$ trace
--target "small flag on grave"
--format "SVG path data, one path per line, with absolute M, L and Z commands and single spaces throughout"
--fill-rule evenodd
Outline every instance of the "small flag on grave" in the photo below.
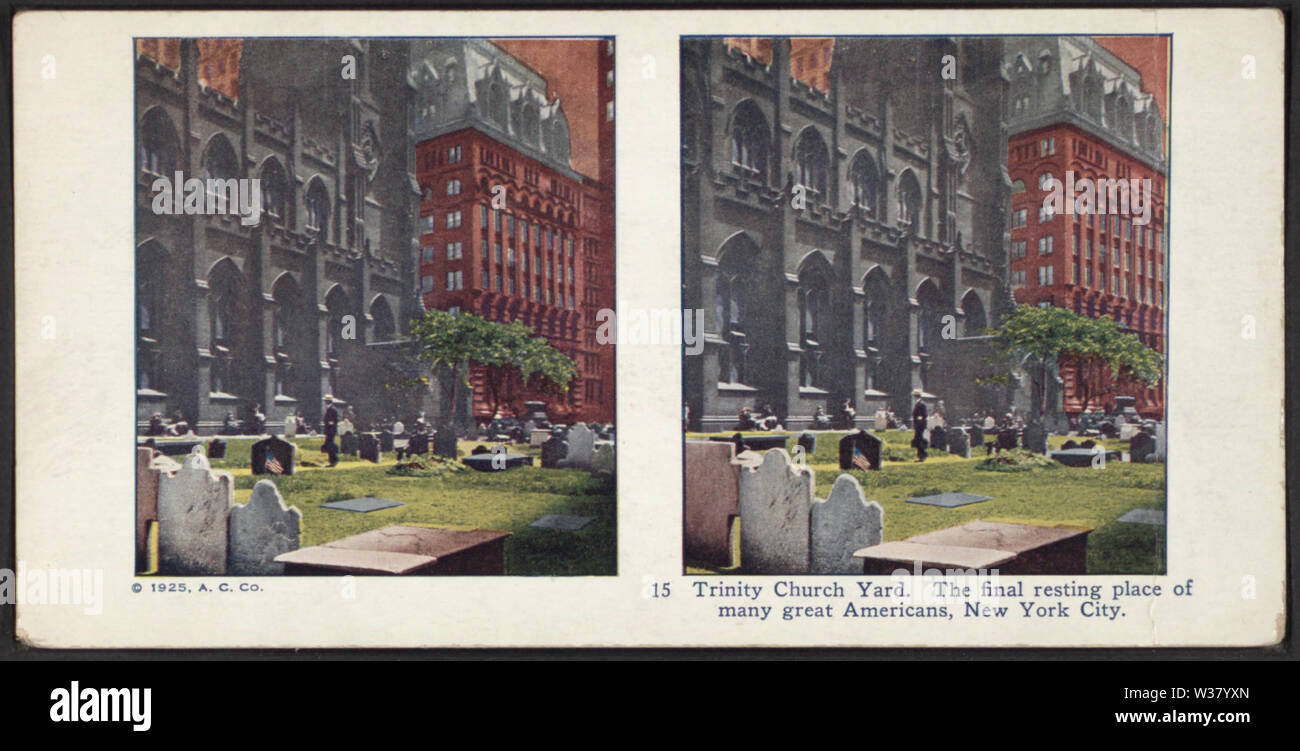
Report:
M 852 464 L 859 469 L 863 471 L 870 471 L 871 467 L 870 463 L 861 450 L 855 447 L 853 451 Z
M 276 460 L 274 456 L 268 455 L 265 460 L 264 466 L 267 472 L 271 474 L 279 475 L 283 474 L 283 466 Z

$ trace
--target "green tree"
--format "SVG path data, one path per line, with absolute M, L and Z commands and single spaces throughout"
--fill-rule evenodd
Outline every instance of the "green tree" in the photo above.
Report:
M 469 388 L 466 365 L 482 366 L 486 375 L 487 397 L 493 412 L 513 400 L 518 392 L 530 387 L 565 394 L 577 373 L 574 362 L 540 338 L 528 327 L 518 322 L 502 323 L 489 321 L 477 315 L 434 310 L 412 323 L 410 334 L 417 347 L 414 358 L 432 371 L 413 380 L 432 387 L 430 377 L 444 368 L 452 373 L 445 387 L 452 411 L 450 422 L 454 424 L 458 384 Z M 409 379 L 394 386 L 412 385 Z
M 1090 404 L 1096 404 L 1125 384 L 1153 384 L 1160 379 L 1163 367 L 1163 355 L 1147 347 L 1133 334 L 1122 331 L 1118 323 L 1110 317 L 1088 318 L 1065 308 L 1019 305 L 1003 322 L 1002 326 L 991 330 L 996 350 L 1002 357 L 1035 360 L 1031 375 L 1040 391 L 1039 417 L 1045 412 L 1048 376 L 1052 367 L 1072 361 L 1077 367 L 1076 391 L 1086 410 Z M 984 382 L 1010 382 L 1011 375 L 1008 371 Z

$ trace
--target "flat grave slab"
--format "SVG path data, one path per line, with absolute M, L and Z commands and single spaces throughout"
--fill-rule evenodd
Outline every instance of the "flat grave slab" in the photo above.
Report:
M 542 517 L 528 525 L 530 527 L 566 531 L 575 531 L 581 529 L 594 521 L 595 517 L 584 516 L 551 514 Z
M 1165 511 L 1157 509 L 1132 509 L 1115 520 L 1121 522 L 1137 523 L 1160 526 L 1166 526 L 1166 516 Z
M 992 500 L 992 497 L 971 494 L 960 492 L 946 492 L 940 494 L 907 499 L 906 503 L 911 503 L 936 506 L 947 508 L 953 508 Z
M 403 506 L 406 504 L 387 499 L 368 497 L 357 498 L 323 503 L 320 507 L 362 513 L 366 513 L 383 509 Z
M 533 460 L 531 456 L 514 454 L 494 455 L 490 452 L 461 458 L 462 463 L 478 471 L 485 472 L 502 471 L 520 466 L 533 466 Z M 504 466 L 494 466 L 493 461 L 498 458 L 504 460 Z
M 277 556 L 276 561 L 286 564 L 285 575 L 337 575 L 341 573 L 411 575 L 504 575 L 504 541 L 511 533 L 492 530 L 462 530 L 401 525 L 390 526 Z
M 1054 451 L 1050 453 L 1050 458 L 1070 467 L 1091 467 L 1094 457 L 1104 453 L 1106 461 L 1113 461 L 1118 462 L 1122 461 L 1122 451 L 1103 451 L 1099 449 L 1092 449 L 1074 448 Z
M 776 448 L 788 449 L 789 434 L 774 434 L 772 435 L 742 435 L 741 440 L 747 450 L 764 451 Z M 708 440 L 720 442 L 734 442 L 734 436 L 711 436 Z
M 1086 574 L 1086 542 L 1091 529 L 1080 527 L 1046 527 L 980 520 L 918 535 L 899 541 L 857 550 L 854 556 L 863 560 L 864 575 L 890 575 L 894 570 L 916 566 L 935 568 L 997 568 L 1003 575 Z M 982 555 L 971 550 L 982 550 Z
M 957 569 L 987 569 L 999 566 L 1015 558 L 1013 552 L 980 548 L 957 546 L 931 545 L 904 540 L 884 543 L 855 551 L 854 557 L 862 559 L 868 571 L 875 573 L 884 568 L 905 568 L 910 569 L 919 561 L 921 568 Z

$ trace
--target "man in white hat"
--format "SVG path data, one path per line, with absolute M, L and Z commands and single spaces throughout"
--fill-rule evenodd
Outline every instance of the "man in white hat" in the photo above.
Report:
M 923 462 L 926 458 L 926 449 L 928 445 L 925 436 L 927 425 L 928 410 L 922 398 L 922 389 L 912 389 L 912 394 L 916 400 L 912 412 L 914 435 L 911 445 L 917 450 L 917 462 Z

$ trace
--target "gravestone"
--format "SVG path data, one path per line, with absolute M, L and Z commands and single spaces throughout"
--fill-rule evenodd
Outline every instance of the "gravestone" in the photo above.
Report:
M 872 470 L 879 470 L 881 466 L 881 456 L 882 440 L 862 428 L 841 438 L 839 444 L 839 463 L 840 469 L 864 469 L 854 463 L 854 451 L 855 447 L 861 453 Z
M 427 433 L 416 433 L 409 438 L 406 450 L 407 455 L 426 454 L 429 452 L 429 437 Z
M 188 456 L 175 474 L 159 476 L 158 505 L 158 519 L 159 575 L 222 575 L 226 574 L 228 540 L 227 519 L 233 497 L 233 476 L 226 472 L 212 472 L 206 456 L 196 453 Z
M 999 450 L 1013 449 L 1017 447 L 1018 441 L 1018 435 L 1016 430 L 1011 428 L 1006 428 L 997 432 L 996 443 L 996 448 Z
M 1130 440 L 1141 431 L 1141 426 L 1135 423 L 1127 422 L 1120 425 L 1118 437 L 1122 440 Z
M 522 429 L 523 435 L 530 438 L 533 431 L 537 430 L 537 424 L 531 419 L 525 422 Z
M 376 434 L 370 433 L 364 433 L 359 436 L 359 441 L 358 452 L 361 459 L 375 463 L 378 463 L 382 461 L 381 443 L 379 438 Z
M 251 459 L 252 475 L 266 474 L 293 475 L 296 467 L 298 448 L 295 444 L 273 436 L 254 443 L 251 448 Z
M 207 445 L 207 455 L 209 459 L 224 459 L 226 455 L 226 451 L 227 445 L 226 441 L 214 437 Z
M 476 456 L 482 454 L 491 453 L 491 449 L 484 445 L 480 444 L 471 449 L 470 454 L 472 456 Z
M 1078 448 L 1085 449 L 1092 449 L 1097 446 L 1096 441 L 1089 439 L 1079 444 Z
M 948 444 L 948 437 L 947 430 L 941 426 L 935 426 L 929 430 L 930 436 L 929 442 L 930 444 L 930 449 L 937 451 L 946 451 Z
M 282 575 L 285 565 L 274 561 L 275 556 L 299 548 L 302 514 L 298 509 L 286 506 L 275 484 L 269 480 L 260 480 L 255 484 L 249 503 L 232 506 L 229 516 L 229 545 L 228 572 L 233 575 Z
M 1046 454 L 1048 451 L 1048 437 L 1045 428 L 1039 424 L 1032 424 L 1027 426 L 1023 429 L 1021 439 L 1023 448 L 1034 453 L 1041 454 Z
M 363 497 L 322 503 L 320 507 L 357 513 L 368 513 L 389 508 L 401 507 L 406 504 L 392 500 L 367 496 Z
M 577 531 L 589 525 L 597 517 L 574 515 L 548 514 L 536 520 L 528 525 L 529 527 L 561 531 Z
M 395 433 L 386 430 L 379 433 L 380 451 L 395 451 Z
M 548 430 L 534 429 L 529 435 L 529 444 L 533 447 L 539 447 L 545 443 L 552 435 L 552 432 Z
M 1137 463 L 1146 462 L 1148 457 L 1152 454 L 1155 448 L 1155 438 L 1151 435 L 1145 432 L 1137 432 L 1130 440 L 1130 461 Z
M 556 435 L 545 441 L 541 446 L 541 466 L 544 468 L 560 468 L 568 452 L 568 445 L 566 441 Z
M 565 467 L 582 469 L 586 470 L 590 468 L 592 454 L 594 447 L 595 436 L 588 426 L 582 423 L 578 423 L 569 430 L 567 441 L 568 445 L 568 453 L 565 460 Z
M 339 439 L 340 453 L 356 456 L 359 451 L 359 440 L 357 435 L 354 431 L 346 434 L 342 434 Z
M 391 432 L 396 436 L 405 435 L 405 427 L 403 421 L 394 421 Z
M 391 526 L 282 554 L 276 560 L 286 564 L 286 575 L 449 575 L 453 576 L 500 575 L 505 573 L 504 541 L 511 533 L 491 530 L 459 530 L 400 525 Z
M 746 572 L 758 574 L 803 574 L 809 571 L 811 550 L 809 535 L 810 513 L 813 497 L 813 472 L 809 467 L 793 465 L 784 449 L 766 451 L 762 462 L 756 469 L 744 468 L 739 473 L 739 506 L 741 522 L 741 565 Z
M 874 414 L 873 423 L 874 429 L 880 431 L 886 430 L 888 427 L 888 417 L 887 412 L 883 410 L 879 410 Z
M 148 537 L 149 525 L 157 520 L 158 512 L 158 495 L 160 470 L 154 465 L 153 450 L 147 447 L 138 447 L 136 465 L 136 534 L 135 543 L 137 571 L 144 571 L 148 564 Z
M 476 471 L 489 472 L 502 471 L 522 466 L 532 466 L 533 462 L 532 456 L 506 453 L 503 451 L 493 451 L 480 453 L 461 459 L 462 463 Z
M 339 420 L 337 427 L 337 431 L 339 436 L 355 432 L 355 427 L 351 421 L 346 418 Z
M 594 447 L 592 455 L 590 470 L 593 475 L 614 475 L 616 470 L 615 451 L 614 444 L 606 442 L 599 442 Z
M 878 503 L 867 501 L 857 479 L 851 475 L 841 474 L 835 481 L 827 499 L 813 501 L 810 514 L 811 564 L 810 574 L 856 574 L 861 572 L 861 562 L 852 555 L 859 549 L 880 544 L 883 538 L 883 511 Z
M 733 566 L 733 523 L 739 514 L 738 478 L 740 469 L 733 444 L 720 442 L 688 440 L 685 444 L 684 533 L 685 557 L 690 561 L 721 566 Z
M 457 436 L 452 425 L 447 425 L 438 429 L 433 436 L 433 453 L 438 456 L 449 458 L 458 458 Z
M 1138 523 L 1156 526 L 1166 526 L 1166 515 L 1164 510 L 1158 509 L 1132 509 L 1116 519 L 1117 522 Z
M 1062 446 L 1062 450 L 1068 450 L 1075 449 L 1079 448 L 1079 443 L 1071 439 L 1065 441 Z
M 968 459 L 971 458 L 971 444 L 966 431 L 958 428 L 952 428 L 947 431 L 948 447 L 948 453 Z
M 1164 421 L 1157 424 L 1153 450 L 1149 453 L 1146 459 L 1147 462 L 1165 462 L 1167 453 L 1167 429 Z
M 974 425 L 966 428 L 968 433 L 969 443 L 972 449 L 979 448 L 983 448 L 986 440 L 984 431 L 982 427 L 978 425 Z
M 284 418 L 283 429 L 282 434 L 286 437 L 292 437 L 296 435 L 297 425 L 297 420 L 296 416 L 291 415 Z
M 797 439 L 796 444 L 803 450 L 806 461 L 811 461 L 811 458 L 815 451 L 816 447 L 816 435 L 808 432 L 804 432 L 799 435 Z

